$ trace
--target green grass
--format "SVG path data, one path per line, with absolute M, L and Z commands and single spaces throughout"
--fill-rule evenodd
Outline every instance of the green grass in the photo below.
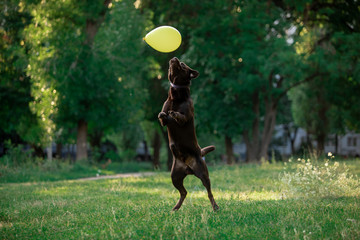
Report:
M 152 171 L 153 169 L 152 163 L 148 162 L 114 162 L 103 168 L 102 164 L 97 164 L 93 165 L 87 164 L 71 164 L 68 162 L 62 162 L 55 160 L 51 163 L 26 163 L 18 167 L 10 167 L 6 165 L 0 165 L 0 183 L 14 183 L 29 182 L 52 181 L 66 180 L 73 179 L 106 175 L 111 175 L 119 173 L 134 172 Z
M 214 213 L 200 180 L 190 175 L 184 180 L 188 195 L 181 209 L 176 212 L 170 211 L 178 199 L 179 195 L 172 185 L 169 173 L 161 172 L 149 177 L 110 179 L 91 181 L 66 181 L 31 183 L 0 184 L 0 239 L 360 239 L 360 188 L 355 188 L 352 194 L 327 198 L 283 198 L 279 176 L 284 170 L 282 164 L 261 165 L 243 165 L 212 167 L 210 171 L 214 196 L 221 209 Z M 351 171 L 358 175 L 360 171 L 360 160 L 347 162 Z

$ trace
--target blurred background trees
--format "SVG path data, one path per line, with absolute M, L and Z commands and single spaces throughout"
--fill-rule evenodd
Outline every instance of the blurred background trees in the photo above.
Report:
M 7 0 L 1 2 L 0 51 L 0 122 L 1 144 L 10 139 L 13 144 L 30 145 L 38 156 L 44 156 L 45 148 L 52 150 L 52 145 L 56 144 L 56 152 L 61 159 L 64 146 L 76 145 L 76 161 L 135 159 L 140 142 L 143 152 L 137 158 L 153 162 L 154 166 L 171 167 L 171 155 L 167 147 L 167 130 L 159 126 L 157 116 L 167 96 L 167 72 L 169 59 L 176 56 L 201 73 L 200 77 L 192 82 L 192 96 L 195 103 L 197 132 L 202 146 L 215 143 L 218 149 L 209 159 L 218 160 L 223 154 L 228 164 L 235 162 L 233 147 L 234 142 L 245 142 L 246 148 L 245 161 L 256 162 L 269 159 L 269 150 L 276 125 L 281 123 L 294 129 L 301 127 L 317 141 L 316 152 L 322 154 L 328 134 L 342 134 L 349 130 L 359 131 L 360 73 L 359 55 L 360 27 L 360 9 L 358 1 L 339 1 L 315 0 L 293 1 L 282 0 L 264 1 L 183 1 L 116 0 L 87 1 Z M 143 42 L 142 37 L 153 28 L 162 25 L 172 25 L 181 32 L 183 40 L 181 47 L 173 53 L 158 53 Z

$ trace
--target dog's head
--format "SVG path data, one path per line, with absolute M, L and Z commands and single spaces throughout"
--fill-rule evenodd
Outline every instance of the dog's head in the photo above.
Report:
M 168 78 L 171 83 L 178 86 L 189 86 L 191 82 L 191 80 L 197 77 L 198 77 L 199 73 L 198 71 L 192 69 L 182 62 L 180 62 L 178 58 L 174 57 L 169 62 Z

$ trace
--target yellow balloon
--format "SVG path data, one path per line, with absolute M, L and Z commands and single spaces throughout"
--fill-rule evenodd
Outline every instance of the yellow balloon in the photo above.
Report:
M 160 52 L 167 53 L 174 51 L 180 46 L 181 42 L 181 35 L 179 31 L 175 28 L 170 26 L 161 26 L 159 27 L 154 29 L 147 34 L 144 38 L 144 39 L 148 45 L 149 44 L 151 47 Z

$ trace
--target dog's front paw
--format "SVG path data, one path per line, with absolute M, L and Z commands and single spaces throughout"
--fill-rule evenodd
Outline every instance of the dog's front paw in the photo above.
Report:
M 158 114 L 158 118 L 161 119 L 166 118 L 167 114 L 165 112 L 161 112 Z
M 169 111 L 168 113 L 170 114 L 168 115 L 174 119 L 178 118 L 177 117 L 177 113 L 173 111 Z
M 160 122 L 161 126 L 165 126 L 167 125 L 168 117 L 166 113 L 165 112 L 161 112 L 158 114 L 158 118 Z

